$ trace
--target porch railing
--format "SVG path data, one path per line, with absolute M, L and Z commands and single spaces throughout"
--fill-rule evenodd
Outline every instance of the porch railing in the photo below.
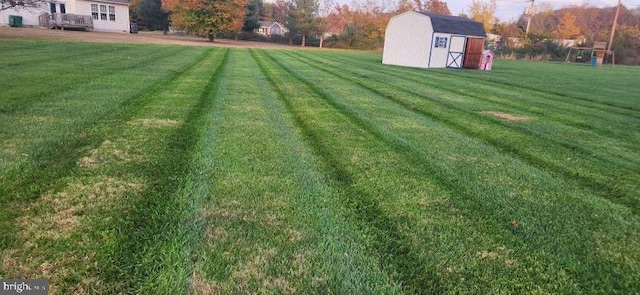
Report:
M 89 15 L 84 15 L 61 13 L 46 13 L 39 16 L 39 20 L 40 26 L 51 28 L 83 28 L 89 30 L 93 30 L 93 18 Z

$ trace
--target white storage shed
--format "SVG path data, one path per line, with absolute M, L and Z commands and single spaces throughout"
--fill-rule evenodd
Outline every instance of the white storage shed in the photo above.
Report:
M 479 69 L 486 34 L 482 23 L 462 17 L 408 11 L 391 18 L 386 29 L 382 64 L 422 68 L 460 68 Z

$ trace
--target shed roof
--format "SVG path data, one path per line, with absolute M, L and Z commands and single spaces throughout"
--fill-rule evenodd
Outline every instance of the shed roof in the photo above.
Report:
M 479 22 L 463 17 L 444 15 L 420 12 L 422 14 L 431 18 L 431 22 L 435 33 L 436 32 L 454 34 L 471 36 L 475 36 L 486 37 L 486 35 L 483 24 Z

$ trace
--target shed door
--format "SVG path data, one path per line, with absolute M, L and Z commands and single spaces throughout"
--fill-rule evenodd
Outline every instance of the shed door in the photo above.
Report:
M 463 64 L 463 60 L 465 45 L 466 38 L 463 36 L 451 36 L 451 40 L 448 54 L 447 59 L 446 66 L 449 68 L 461 68 Z
M 469 37 L 466 41 L 466 46 L 464 58 L 464 68 L 469 69 L 478 69 L 482 58 L 482 53 L 484 45 L 484 38 L 473 38 Z

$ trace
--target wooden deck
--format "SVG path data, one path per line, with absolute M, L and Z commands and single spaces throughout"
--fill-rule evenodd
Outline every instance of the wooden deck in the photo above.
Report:
M 48 28 L 60 28 L 64 30 L 65 28 L 84 29 L 89 31 L 93 30 L 93 21 L 91 15 L 85 15 L 54 13 L 52 14 L 46 13 L 39 16 L 39 22 L 40 26 Z

